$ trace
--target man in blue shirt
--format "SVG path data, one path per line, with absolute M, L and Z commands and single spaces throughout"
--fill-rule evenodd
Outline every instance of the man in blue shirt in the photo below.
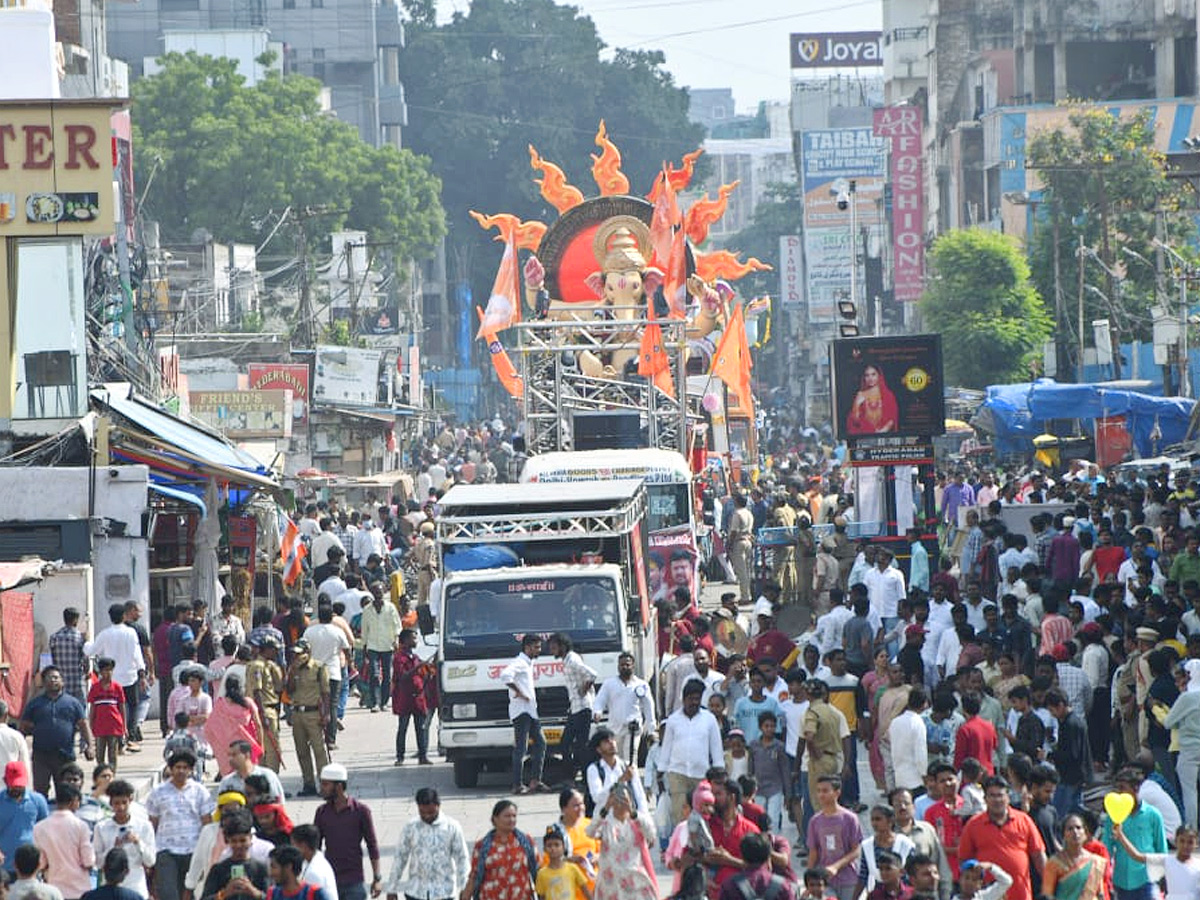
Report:
M 1114 779 L 1113 791 L 1130 795 L 1134 800 L 1134 809 L 1119 827 L 1130 844 L 1142 854 L 1168 852 L 1162 816 L 1156 808 L 1138 800 L 1138 789 L 1142 780 L 1140 772 L 1132 768 L 1123 768 Z M 1113 880 L 1118 900 L 1149 900 L 1154 896 L 1155 888 L 1144 862 L 1138 862 L 1129 854 L 1114 832 L 1114 822 L 1105 815 L 1102 839 L 1114 862 Z
M 62 675 L 56 667 L 48 666 L 42 670 L 43 693 L 31 699 L 24 708 L 20 722 L 21 731 L 32 736 L 32 757 L 34 789 L 43 794 L 47 793 L 52 779 L 56 778 L 63 765 L 75 759 L 74 745 L 76 729 L 83 739 L 86 759 L 93 759 L 94 746 L 84 706 L 80 701 L 65 692 Z
M 42 794 L 29 790 L 29 772 L 22 761 L 11 761 L 5 766 L 4 775 L 6 791 L 0 795 L 0 851 L 3 855 L 4 865 L 9 872 L 13 872 L 17 847 L 33 843 L 33 826 L 49 816 L 48 803 Z

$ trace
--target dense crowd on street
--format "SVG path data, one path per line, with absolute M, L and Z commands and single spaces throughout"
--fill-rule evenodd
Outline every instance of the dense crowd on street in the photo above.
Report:
M 937 476 L 937 541 L 913 531 L 905 554 L 850 537 L 856 508 L 835 456 L 816 433 L 783 430 L 761 468 L 704 494 L 716 538 L 709 571 L 729 586 L 713 610 L 683 587 L 658 604 L 660 658 L 653 682 L 641 680 L 628 653 L 608 678 L 591 669 L 565 633 L 523 635 L 503 673 L 514 735 L 512 791 L 493 806 L 490 827 L 465 833 L 421 774 L 431 762 L 430 721 L 439 704 L 435 662 L 418 655 L 418 630 L 438 581 L 435 530 L 439 498 L 454 483 L 516 478 L 521 442 L 498 421 L 472 429 L 442 429 L 414 454 L 413 494 L 346 508 L 336 501 L 301 503 L 294 521 L 307 549 L 308 598 L 285 596 L 242 621 L 228 597 L 214 613 L 201 603 L 173 606 L 148 631 L 137 603 L 113 605 L 107 626 L 88 639 L 73 608 L 48 640 L 35 694 L 0 735 L 0 853 L 11 900 L 364 900 L 369 896 L 502 900 L 678 897 L 867 900 L 1149 900 L 1164 887 L 1169 900 L 1200 896 L 1197 826 L 1200 763 L 1200 503 L 1187 471 L 1115 476 L 1078 464 L 1063 474 L 965 469 Z M 354 795 L 351 773 L 336 757 L 349 703 L 395 719 L 395 766 L 405 766 L 418 815 L 405 825 L 385 873 L 371 809 Z M 533 674 L 543 652 L 561 662 L 571 707 L 560 742 L 546 744 Z M 120 770 L 130 754 L 142 753 L 151 691 L 157 692 L 165 778 L 142 799 Z M 288 734 L 300 763 L 299 795 L 322 799 L 312 823 L 296 823 L 278 774 Z M 536 792 L 556 795 L 560 816 L 543 834 L 521 829 L 519 798 Z M 1034 516 L 1031 537 L 1005 528 L 1006 505 L 1060 503 L 1054 516 Z M 770 526 L 787 529 L 793 541 L 759 546 Z M 417 584 L 411 593 L 392 575 L 405 565 Z

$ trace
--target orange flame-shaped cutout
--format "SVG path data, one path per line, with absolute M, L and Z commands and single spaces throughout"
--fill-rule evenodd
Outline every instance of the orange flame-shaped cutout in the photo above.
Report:
M 619 150 L 608 137 L 604 120 L 601 120 L 595 138 L 595 144 L 603 150 L 600 156 L 591 153 L 593 177 L 603 197 L 628 194 L 630 188 L 629 180 L 621 171 L 622 158 Z
M 725 212 L 729 196 L 740 182 L 736 181 L 722 186 L 718 189 L 718 197 L 714 200 L 709 200 L 707 193 L 688 208 L 685 219 L 685 228 L 687 236 L 696 246 L 702 244 L 707 238 L 709 227 L 719 219 Z
M 693 176 L 695 163 L 704 152 L 702 148 L 684 155 L 682 162 L 682 168 L 676 169 L 672 163 L 665 163 L 664 168 L 665 176 L 675 191 L 681 191 L 687 188 Z M 659 175 L 647 197 L 652 202 L 656 201 L 662 189 L 663 175 Z
M 547 228 L 545 224 L 536 220 L 524 222 L 514 215 L 505 213 L 487 216 L 471 209 L 470 214 L 485 230 L 495 227 L 500 233 L 494 240 L 507 241 L 513 239 L 517 248 L 536 251 Z
M 725 250 L 721 250 L 706 254 L 698 254 L 695 259 L 696 273 L 699 277 L 710 284 L 717 279 L 723 279 L 727 281 L 734 281 L 742 278 L 754 271 L 770 271 L 773 267 L 753 257 L 744 262 L 738 260 L 736 254 Z
M 532 169 L 540 170 L 544 178 L 534 180 L 540 187 L 543 198 L 557 209 L 560 214 L 582 203 L 584 199 L 582 192 L 567 182 L 565 174 L 560 167 L 541 158 L 533 145 L 528 145 Z

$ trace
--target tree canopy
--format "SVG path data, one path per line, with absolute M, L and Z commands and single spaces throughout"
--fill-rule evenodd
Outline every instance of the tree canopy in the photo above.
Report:
M 1153 328 L 1149 310 L 1156 298 L 1157 276 L 1153 265 L 1157 215 L 1163 215 L 1169 243 L 1186 243 L 1194 233 L 1194 225 L 1185 215 L 1174 213 L 1182 203 L 1184 187 L 1168 178 L 1165 159 L 1155 146 L 1155 129 L 1152 114 L 1144 109 L 1117 118 L 1104 108 L 1086 107 L 1070 114 L 1069 126 L 1033 135 L 1029 145 L 1029 165 L 1036 169 L 1044 187 L 1037 209 L 1031 252 L 1034 279 L 1043 296 L 1053 301 L 1059 291 L 1061 319 L 1057 326 L 1075 354 L 1080 347 L 1077 318 L 1080 239 L 1083 245 L 1084 307 L 1085 341 L 1093 318 L 1110 319 L 1115 340 L 1148 339 Z M 1058 278 L 1055 282 L 1055 231 L 1058 236 Z
M 431 173 L 429 162 L 408 150 L 372 147 L 361 140 L 356 129 L 320 112 L 318 81 L 297 75 L 267 77 L 251 88 L 237 72 L 235 62 L 191 53 L 165 55 L 161 72 L 133 83 L 135 165 L 146 188 L 145 214 L 159 222 L 166 241 L 189 241 L 195 229 L 207 229 L 217 240 L 255 242 L 268 212 L 323 206 L 335 212 L 320 219 L 323 230 L 351 227 L 368 231 L 374 240 L 393 243 L 397 259 L 424 257 L 435 247 L 445 228 L 437 178 Z
M 919 307 L 926 323 L 933 323 L 943 336 L 943 355 L 947 383 L 977 389 L 1028 377 L 1028 363 L 1035 358 L 1052 332 L 1052 322 L 1035 288 L 1030 284 L 1030 269 L 1019 246 L 1011 238 L 988 229 L 974 228 L 947 232 L 936 240 L 929 256 L 930 281 Z
M 411 146 L 432 158 L 434 170 L 441 179 L 451 241 L 460 265 L 452 277 L 468 276 L 480 291 L 489 286 L 501 253 L 468 214 L 470 208 L 486 213 L 506 212 L 551 224 L 558 214 L 542 199 L 533 178 L 527 146 L 532 143 L 545 159 L 562 167 L 570 181 L 591 197 L 598 193 L 591 176 L 589 154 L 599 152 L 593 141 L 600 119 L 623 156 L 623 169 L 635 193 L 646 194 L 664 161 L 677 161 L 703 141 L 703 128 L 687 121 L 687 92 L 675 86 L 659 51 L 619 50 L 607 53 L 592 21 L 574 8 L 546 0 L 473 0 L 468 11 L 437 27 L 427 0 L 405 0 L 410 19 L 407 46 L 400 62 L 412 119 L 420 125 L 411 129 Z

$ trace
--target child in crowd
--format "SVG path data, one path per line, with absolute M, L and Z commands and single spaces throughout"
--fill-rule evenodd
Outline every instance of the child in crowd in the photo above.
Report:
M 1165 878 L 1167 887 L 1166 900 L 1189 900 L 1200 895 L 1200 858 L 1195 855 L 1198 845 L 1197 831 L 1183 824 L 1175 831 L 1175 854 L 1142 853 L 1132 844 L 1118 824 L 1113 831 L 1123 848 L 1135 861 L 1146 865 L 1152 885 Z
M 727 748 L 725 754 L 725 767 L 729 778 L 736 780 L 737 778 L 750 772 L 750 757 L 747 749 L 745 734 L 741 729 L 735 728 L 730 731 L 727 738 Z
M 717 720 L 721 735 L 723 740 L 727 738 L 731 727 L 727 714 L 727 705 L 725 695 L 715 691 L 709 696 L 708 703 L 708 709 Z
M 993 863 L 972 859 L 968 859 L 961 862 L 960 871 L 959 892 L 954 896 L 954 900 L 1002 900 L 1013 883 L 1012 877 L 1000 867 Z M 984 887 L 985 874 L 991 874 L 993 881 Z
M 789 764 L 784 744 L 776 738 L 778 720 L 775 712 L 765 711 L 759 714 L 760 738 L 750 746 L 750 769 L 757 781 L 762 804 L 769 819 L 772 831 L 779 832 L 782 828 L 784 800 L 789 783 Z
M 822 867 L 811 867 L 805 870 L 803 879 L 804 889 L 798 900 L 838 900 L 828 889 L 829 874 L 827 870 Z
M 965 821 L 974 815 L 985 810 L 984 794 L 982 783 L 985 772 L 980 762 L 972 757 L 968 757 L 963 760 L 960 775 L 960 788 L 959 793 L 964 801 L 958 813 Z
M 187 750 L 193 754 L 199 759 L 199 743 L 189 730 L 189 717 L 187 712 L 176 712 L 174 719 L 175 728 L 168 736 L 164 744 L 163 754 L 164 762 L 179 750 Z
M 909 900 L 912 895 L 912 889 L 903 882 L 903 862 L 898 854 L 888 851 L 880 851 L 876 856 L 876 863 L 878 871 L 878 881 L 874 888 L 867 893 L 867 900 Z
M 539 869 L 536 879 L 535 888 L 539 900 L 591 900 L 591 892 L 588 887 L 588 879 L 577 865 L 567 860 L 569 852 L 568 841 L 561 825 L 556 823 L 548 827 L 543 838 L 543 848 L 548 860 L 547 864 Z
M 97 763 L 111 765 L 115 772 L 118 762 L 118 748 L 126 732 L 125 714 L 125 695 L 122 687 L 113 680 L 115 660 L 103 656 L 96 662 L 100 678 L 90 687 L 87 697 L 89 712 L 89 725 L 95 739 Z

